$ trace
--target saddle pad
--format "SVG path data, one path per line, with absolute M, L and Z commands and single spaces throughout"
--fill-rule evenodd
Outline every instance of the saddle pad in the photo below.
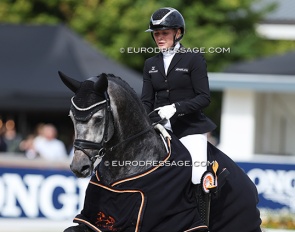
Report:
M 103 184 L 98 170 L 92 178 L 86 192 L 84 207 L 80 214 L 76 216 L 73 222 L 82 223 L 96 231 L 152 232 L 160 232 L 167 231 L 171 232 L 192 231 L 197 231 L 208 227 L 202 223 L 197 210 L 197 202 L 191 182 L 191 166 L 187 165 L 181 165 L 171 166 L 171 164 L 179 164 L 185 161 L 191 163 L 191 159 L 189 154 L 180 141 L 172 137 L 172 153 L 167 155 L 165 162 L 170 165 L 162 165 L 135 176 L 119 181 L 108 186 Z
M 95 231 L 124 231 L 129 232 L 138 231 L 138 230 L 142 216 L 142 212 L 145 205 L 144 196 L 142 192 L 138 190 L 118 190 L 101 185 L 100 183 L 93 178 L 89 185 L 87 189 L 87 195 L 98 196 L 90 202 L 85 203 L 84 208 L 81 213 L 75 218 L 75 222 L 81 222 L 85 223 Z

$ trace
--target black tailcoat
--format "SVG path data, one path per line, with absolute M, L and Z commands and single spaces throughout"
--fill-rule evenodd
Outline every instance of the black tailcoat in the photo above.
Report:
M 172 130 L 177 137 L 180 138 L 187 135 L 205 133 L 214 130 L 216 126 L 202 111 L 210 102 L 210 92 L 206 66 L 206 62 L 202 54 L 193 52 L 187 51 L 181 46 L 177 53 L 174 56 L 171 62 L 166 75 L 164 69 L 163 56 L 162 52 L 148 59 L 145 62 L 143 74 L 143 85 L 141 98 L 147 112 L 148 113 L 154 110 L 155 108 L 174 103 L 176 107 L 176 113 L 171 119 Z

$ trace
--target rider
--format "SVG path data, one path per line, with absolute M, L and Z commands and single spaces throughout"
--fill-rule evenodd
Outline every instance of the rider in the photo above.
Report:
M 159 9 L 152 14 L 150 21 L 149 28 L 146 32 L 151 32 L 152 37 L 161 52 L 145 61 L 143 75 L 143 86 L 141 99 L 148 114 L 154 111 L 159 114 L 151 113 L 151 120 L 155 122 L 163 119 L 167 119 L 165 128 L 171 130 L 181 141 L 191 154 L 193 164 L 192 175 L 192 180 L 193 184 L 199 184 L 203 173 L 207 170 L 205 163 L 207 163 L 207 133 L 215 129 L 216 125 L 201 111 L 210 104 L 210 92 L 205 59 L 200 53 L 190 52 L 184 48 L 180 42 L 184 35 L 185 31 L 185 24 L 184 19 L 180 12 L 173 8 L 167 7 Z

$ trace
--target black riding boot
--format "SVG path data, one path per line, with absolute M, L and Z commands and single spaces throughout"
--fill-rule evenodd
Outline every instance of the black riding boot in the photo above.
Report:
M 209 227 L 210 206 L 211 196 L 211 194 L 209 193 L 205 193 L 202 189 L 202 188 L 201 184 L 196 184 L 195 187 L 196 196 L 198 204 L 198 210 L 201 218 L 204 224 L 205 224 Z

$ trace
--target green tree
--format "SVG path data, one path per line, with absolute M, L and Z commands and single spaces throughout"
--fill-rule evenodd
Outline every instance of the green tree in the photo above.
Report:
M 146 59 L 154 54 L 147 52 L 138 52 L 141 47 L 154 48 L 155 44 L 150 34 L 144 32 L 148 27 L 151 14 L 158 8 L 168 6 L 178 9 L 184 16 L 186 23 L 186 32 L 182 42 L 186 48 L 205 48 L 205 57 L 207 61 L 209 71 L 219 71 L 231 63 L 243 60 L 248 60 L 264 56 L 282 53 L 295 48 L 294 41 L 272 41 L 261 38 L 255 33 L 255 25 L 260 22 L 266 13 L 274 9 L 274 5 L 265 6 L 259 10 L 254 10 L 253 5 L 261 0 L 156 0 L 57 0 L 0 0 L 0 23 L 27 24 L 64 24 L 83 37 L 106 55 L 140 72 Z M 212 92 L 212 102 L 206 113 L 218 124 L 220 115 L 217 111 L 221 109 L 221 92 Z M 230 49 L 223 53 L 216 51 L 212 53 L 207 52 L 209 48 L 219 48 Z M 128 53 L 128 48 L 132 48 Z
M 148 27 L 150 16 L 157 9 L 164 6 L 176 7 L 184 15 L 186 22 L 186 33 L 182 43 L 188 48 L 205 48 L 209 71 L 218 71 L 232 62 L 249 59 L 261 56 L 274 54 L 285 51 L 295 45 L 284 41 L 268 41 L 258 37 L 255 32 L 255 24 L 260 21 L 265 13 L 275 6 L 270 6 L 259 11 L 254 11 L 252 5 L 260 0 L 200 0 L 196 1 L 190 0 L 164 0 L 160 1 L 152 0 L 86 0 L 82 1 L 72 0 L 1 0 L 0 5 L 0 22 L 4 23 L 43 24 L 52 24 L 63 23 L 78 33 L 108 56 L 132 68 L 141 72 L 144 60 L 152 55 L 148 52 L 139 52 L 141 47 L 148 47 L 153 48 L 155 45 L 149 33 L 144 32 Z M 229 49 L 224 53 L 216 52 L 208 53 L 208 48 L 222 48 Z

